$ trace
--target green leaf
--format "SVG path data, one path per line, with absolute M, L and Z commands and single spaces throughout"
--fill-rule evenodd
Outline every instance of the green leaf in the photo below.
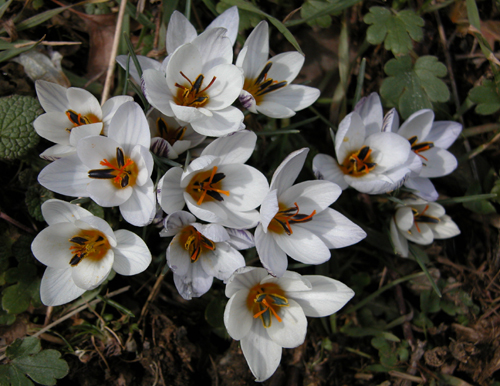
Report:
M 247 11 L 239 8 L 239 16 L 240 20 L 239 25 L 239 31 L 244 30 L 255 27 L 262 19 L 262 17 L 253 12 Z M 232 5 L 226 3 L 221 1 L 216 5 L 216 9 L 219 14 L 223 13 L 225 10 L 229 9 Z
M 406 119 L 413 113 L 424 108 L 428 108 L 432 109 L 432 102 L 446 102 L 450 96 L 448 88 L 444 82 L 438 78 L 445 76 L 447 72 L 445 64 L 439 62 L 437 58 L 433 56 L 425 56 L 418 58 L 413 66 L 410 56 L 403 56 L 389 60 L 385 65 L 384 70 L 389 77 L 384 80 L 380 90 L 382 97 L 388 101 L 392 106 L 397 106 L 402 117 Z
M 16 315 L 7 313 L 2 309 L 0 309 L 0 325 L 10 325 L 14 323 L 16 319 Z M 1 386 L 1 382 L 0 384 Z
M 37 221 L 43 222 L 44 220 L 41 210 L 41 205 L 46 201 L 54 197 L 54 193 L 53 193 L 42 186 L 38 184 L 29 186 L 26 193 L 25 202 L 27 206 L 29 214 Z
M 41 345 L 39 340 L 35 337 L 28 337 L 24 339 L 18 339 L 7 348 L 6 354 L 10 359 L 14 359 L 20 357 L 39 353 L 41 350 Z
M 224 318 L 224 310 L 227 303 L 227 299 L 221 296 L 212 299 L 208 305 L 205 311 L 205 318 L 208 323 L 212 328 L 213 332 L 220 337 L 227 339 L 229 338 L 229 336 L 223 322 Z
M 468 201 L 463 203 L 464 207 L 475 213 L 485 215 L 489 214 L 496 213 L 496 210 L 492 203 L 487 200 L 476 200 L 474 201 Z M 466 192 L 466 196 L 473 195 L 477 195 L 482 193 L 482 189 L 479 182 L 472 182 L 469 186 Z
M 412 10 L 405 10 L 398 13 L 394 11 L 392 12 L 385 8 L 375 6 L 370 8 L 370 12 L 364 18 L 364 22 L 371 25 L 367 31 L 367 41 L 372 44 L 376 45 L 385 41 L 384 45 L 385 49 L 390 50 L 396 55 L 407 54 L 412 48 L 412 40 L 419 41 L 423 38 L 422 28 L 424 25 L 424 20 L 420 17 Z
M 42 113 L 41 107 L 36 99 L 28 96 L 13 95 L 8 97 L 0 98 L 0 158 L 12 160 L 20 158 L 28 154 L 29 151 L 37 145 L 39 141 L 39 137 L 33 128 L 32 123 L 38 115 Z
M 409 244 L 409 250 L 421 268 L 425 275 L 429 281 L 437 296 L 441 298 L 442 296 L 440 291 L 437 285 L 432 276 L 429 272 L 424 262 L 426 258 L 428 259 L 426 253 L 419 248 L 415 248 L 415 246 L 411 244 Z M 425 257 L 423 256 L 425 253 Z
M 6 61 L 15 57 L 25 52 L 30 50 L 41 42 L 41 40 L 39 41 L 34 43 L 30 45 L 22 47 L 9 49 L 4 51 L 0 52 L 0 63 Z
M 33 386 L 33 383 L 24 375 L 22 371 L 12 365 L 8 364 L 0 366 L 0 386 Z
M 34 355 L 20 357 L 13 360 L 12 364 L 24 372 L 34 381 L 43 385 L 56 385 L 56 379 L 64 378 L 69 373 L 69 365 L 61 358 L 61 354 L 55 350 L 45 350 Z
M 302 6 L 300 12 L 302 18 L 307 19 L 312 16 L 321 12 L 324 12 L 326 8 L 331 5 L 331 1 L 319 0 L 307 0 Z M 316 26 L 324 28 L 328 28 L 331 24 L 332 20 L 330 16 L 326 12 L 321 16 L 316 18 L 308 21 L 307 24 L 312 27 Z
M 485 80 L 481 86 L 477 86 L 469 91 L 469 97 L 473 102 L 477 104 L 475 111 L 477 114 L 484 115 L 488 115 L 492 114 L 496 112 L 500 109 L 500 96 L 497 88 L 494 82 L 489 80 Z
M 29 264 L 20 264 L 18 267 L 9 269 L 6 274 L 5 278 L 8 283 L 18 282 L 17 283 L 4 289 L 2 292 L 2 308 L 10 314 L 17 314 L 25 311 L 29 306 L 32 301 L 35 305 L 40 303 L 39 287 L 40 283 L 40 279 L 36 277 L 36 266 Z
M 21 235 L 14 243 L 12 246 L 12 253 L 16 258 L 19 264 L 26 264 L 34 268 L 32 264 L 35 260 L 31 250 L 31 245 L 33 241 L 34 237 L 31 235 Z M 27 273 L 23 272 L 23 276 L 25 277 Z M 36 272 L 36 269 L 33 271 Z

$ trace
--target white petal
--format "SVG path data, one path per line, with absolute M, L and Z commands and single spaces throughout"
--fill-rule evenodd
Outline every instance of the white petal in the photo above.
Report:
M 182 210 L 185 204 L 184 195 L 184 190 L 180 186 L 181 179 L 183 171 L 181 167 L 175 167 L 168 170 L 162 179 L 162 183 L 158 186 L 162 187 L 159 196 L 159 203 L 163 210 L 168 214 L 181 210 Z
M 66 88 L 54 83 L 42 80 L 38 80 L 35 82 L 35 86 L 38 99 L 43 109 L 47 112 L 65 112 L 68 108 L 68 100 L 66 96 Z
M 260 219 L 263 232 L 267 232 L 267 229 L 270 223 L 279 211 L 279 207 L 277 195 L 277 190 L 271 190 L 266 196 L 263 201 L 261 205 L 260 212 Z
M 458 163 L 456 157 L 451 153 L 447 150 L 440 148 L 435 147 L 421 153 L 427 160 L 423 159 L 422 162 L 423 166 L 419 176 L 428 178 L 439 177 L 449 174 L 454 171 L 457 167 Z
M 276 370 L 280 362 L 282 353 L 282 347 L 274 342 L 269 336 L 261 321 L 257 320 L 253 324 L 247 335 L 241 339 L 241 348 L 252 373 L 256 378 L 256 382 L 261 382 L 272 376 Z
M 294 299 L 288 298 L 289 303 L 289 307 L 279 307 L 278 314 L 282 320 L 281 323 L 272 316 L 272 324 L 267 329 L 267 333 L 272 340 L 279 345 L 285 348 L 294 348 L 300 345 L 304 342 L 307 330 L 307 320 L 302 308 Z
M 202 258 L 198 261 L 202 266 L 205 272 L 209 275 L 226 282 L 237 269 L 245 266 L 245 259 L 239 252 L 224 242 L 216 243 L 216 250 L 212 253 L 203 254 Z
M 455 141 L 460 134 L 462 130 L 462 126 L 460 123 L 451 121 L 438 121 L 433 123 L 431 131 L 425 139 L 426 141 L 430 141 L 434 143 L 434 146 L 439 147 L 444 149 L 448 149 Z
M 242 289 L 232 295 L 225 308 L 224 315 L 224 323 L 229 335 L 236 340 L 240 340 L 248 334 L 253 324 L 254 320 L 253 316 L 247 307 L 246 302 L 248 294 L 248 290 Z
M 120 96 L 116 96 L 111 98 L 106 101 L 102 107 L 103 118 L 102 120 L 107 129 L 107 127 L 118 109 L 120 107 L 127 102 L 133 102 L 133 98 L 130 96 L 126 96 L 122 95 Z M 106 129 L 105 135 L 109 135 L 108 134 Z M 157 61 L 152 60 L 155 62 Z
M 133 148 L 137 145 L 143 146 L 147 149 L 149 149 L 151 140 L 149 126 L 142 108 L 136 102 L 126 102 L 119 107 L 109 125 L 108 137 L 114 140 L 122 146 L 125 154 L 130 154 Z
M 247 80 L 253 80 L 257 78 L 268 60 L 269 54 L 269 38 L 268 25 L 266 21 L 261 21 L 250 34 L 247 39 L 244 46 L 245 50 L 239 55 L 245 54 L 240 58 L 238 55 L 237 66 L 242 67 Z
M 238 34 L 239 26 L 239 15 L 237 5 L 229 8 L 212 21 L 206 29 L 222 27 L 226 29 L 226 36 L 230 39 L 232 47 L 234 45 Z
M 255 114 L 258 114 L 256 100 L 252 94 L 244 90 L 242 90 L 238 98 L 239 102 L 241 103 L 244 108 Z
M 366 129 L 366 136 L 379 132 L 381 132 L 382 128 L 383 116 L 383 110 L 379 95 L 376 93 L 372 93 L 367 97 L 365 97 L 360 100 L 355 107 L 354 111 L 355 111 L 361 116 L 364 125 Z
M 180 120 L 191 123 L 194 130 L 202 134 L 203 134 L 194 127 L 193 124 L 197 120 L 200 126 L 204 121 L 212 116 L 212 113 L 208 110 L 200 108 L 197 108 L 189 106 L 184 106 L 178 105 L 174 102 L 170 102 L 170 106 L 173 116 Z M 209 116 L 203 113 L 208 111 Z
M 102 110 L 97 98 L 92 95 L 89 91 L 82 89 L 72 87 L 67 90 L 67 96 L 69 104 L 69 108 L 82 115 L 94 114 L 98 119 L 102 121 Z
M 434 238 L 433 233 L 430 227 L 425 223 L 418 223 L 418 229 L 415 224 L 414 224 L 408 233 L 404 233 L 404 237 L 413 242 L 423 245 L 428 245 L 432 243 Z
M 71 268 L 57 269 L 48 267 L 45 271 L 41 282 L 40 291 L 40 296 L 43 304 L 49 306 L 56 306 L 71 302 L 72 301 L 82 295 L 87 290 L 77 287 L 72 278 L 72 272 Z
M 103 128 L 103 123 L 95 123 L 93 124 L 83 125 L 78 127 L 74 127 L 71 131 L 69 138 L 70 144 L 76 149 L 78 142 L 82 139 L 91 136 L 99 136 Z
M 312 87 L 293 84 L 286 85 L 287 86 L 264 95 L 263 98 L 266 102 L 274 102 L 282 105 L 294 111 L 299 111 L 313 104 L 320 96 L 320 90 Z M 260 103 L 259 108 L 262 106 Z
M 251 131 L 244 130 L 230 134 L 226 136 L 218 138 L 211 143 L 203 150 L 202 155 L 212 155 L 220 158 L 220 163 L 224 164 L 245 163 L 251 156 L 255 148 L 257 137 L 255 133 Z
M 33 254 L 41 263 L 50 267 L 59 269 L 70 268 L 70 261 L 73 255 L 69 248 L 74 245 L 68 241 L 74 236 L 80 233 L 80 229 L 72 223 L 65 222 L 52 225 L 42 230 L 34 239 L 31 246 Z
M 277 284 L 282 290 L 286 292 L 291 291 L 311 291 L 312 287 L 311 283 L 301 275 L 299 273 L 292 271 L 285 271 L 282 277 L 276 277 L 269 275 L 261 280 L 261 284 L 272 283 Z
M 322 317 L 330 315 L 339 311 L 354 295 L 354 291 L 341 282 L 324 276 L 314 275 L 307 275 L 303 277 L 309 280 L 312 285 L 312 291 L 287 291 L 287 296 L 297 302 L 302 308 L 306 316 L 313 317 Z
M 48 225 L 52 225 L 58 223 L 66 223 L 68 222 L 73 223 L 75 220 L 92 215 L 89 211 L 77 205 L 74 205 L 64 201 L 56 199 L 51 199 L 44 202 L 41 207 L 42 214 L 44 218 Z
M 178 84 L 190 88 L 200 74 L 203 74 L 203 62 L 204 62 L 199 49 L 195 44 L 188 43 L 179 47 L 171 57 L 166 70 L 166 79 L 171 94 L 176 96 L 179 89 L 175 84 Z M 204 80 L 207 84 L 211 81 L 206 79 Z
M 156 199 L 154 191 L 154 185 L 151 179 L 150 179 L 142 186 L 135 186 L 132 190 L 130 198 L 120 205 L 120 212 L 125 220 L 131 224 L 137 226 L 145 226 L 151 223 L 154 217 L 156 210 Z
M 398 208 L 394 216 L 395 222 L 399 229 L 403 232 L 407 232 L 413 225 L 414 221 L 414 217 L 413 212 L 411 206 L 408 206 L 404 207 Z
M 329 249 L 346 247 L 357 243 L 366 237 L 366 232 L 361 228 L 350 220 L 338 212 L 330 208 L 328 208 L 313 217 L 312 221 L 301 224 L 295 224 L 293 230 L 296 226 L 303 227 L 319 237 Z
M 340 123 L 335 139 L 335 149 L 338 162 L 343 163 L 346 157 L 352 153 L 358 151 L 365 143 L 366 131 L 361 117 L 356 112 L 352 112 L 345 117 Z
M 194 130 L 200 134 L 208 136 L 213 136 L 218 137 L 238 131 L 244 128 L 242 124 L 244 117 L 243 113 L 237 107 L 230 106 L 223 109 L 212 112 L 213 116 L 204 118 L 203 120 L 197 120 L 191 123 Z
M 186 43 L 190 42 L 197 37 L 197 33 L 194 27 L 183 14 L 177 11 L 174 11 L 171 16 L 168 24 L 166 38 L 166 48 L 168 54 L 172 54 L 177 48 Z
M 295 111 L 288 107 L 282 104 L 273 101 L 269 101 L 263 98 L 261 102 L 257 104 L 255 108 L 257 112 L 272 118 L 278 119 L 282 119 L 291 117 L 295 115 Z
M 226 35 L 227 30 L 224 28 L 213 28 L 205 30 L 205 31 L 192 41 L 192 44 L 198 48 L 202 61 L 203 67 L 201 73 L 206 73 L 211 68 L 223 64 L 230 64 L 233 60 L 233 52 L 231 40 Z
M 394 252 L 402 257 L 408 257 L 409 253 L 408 242 L 406 238 L 402 235 L 395 222 L 393 217 L 390 221 L 390 237 L 394 250 Z
M 196 219 L 191 213 L 183 211 L 177 211 L 167 216 L 164 222 L 165 229 L 162 235 L 164 237 L 169 237 L 174 236 L 178 233 L 185 227 L 190 224 L 195 222 Z
M 424 109 L 416 112 L 411 115 L 402 125 L 398 132 L 398 134 L 408 139 L 416 135 L 419 142 L 423 141 L 428 135 L 431 129 L 433 123 L 434 117 L 434 113 L 432 110 Z
M 227 242 L 229 244 L 234 248 L 238 250 L 242 250 L 251 248 L 255 246 L 254 238 L 252 233 L 246 230 L 242 229 L 238 229 L 228 228 L 226 230 L 230 238 Z
M 74 154 L 76 154 L 76 148 L 70 145 L 61 145 L 57 144 L 47 149 L 38 156 L 43 159 L 49 161 L 54 161 L 61 158 Z
M 106 255 L 98 261 L 85 258 L 79 262 L 77 266 L 71 268 L 73 280 L 77 286 L 86 290 L 90 290 L 99 286 L 108 276 L 112 268 L 114 257 L 114 253 L 112 249 L 109 249 Z
M 149 69 L 143 72 L 142 82 L 144 94 L 149 103 L 164 114 L 168 116 L 174 116 L 170 103 L 173 99 L 173 96 L 168 86 L 164 73 L 153 69 Z
M 384 118 L 382 126 L 382 132 L 396 132 L 399 128 L 399 116 L 395 108 L 392 108 L 384 117 Z
M 55 161 L 45 167 L 38 176 L 38 182 L 44 187 L 57 193 L 69 196 L 74 196 L 89 197 L 89 193 L 87 191 L 87 187 L 92 180 L 88 177 L 88 169 L 80 160 L 77 154 L 71 155 Z
M 377 163 L 375 170 L 378 174 L 382 170 L 388 170 L 400 166 L 406 162 L 410 153 L 411 146 L 409 142 L 404 138 L 397 134 L 388 132 L 381 132 L 371 135 L 366 139 L 365 144 L 373 150 L 372 157 L 373 162 Z
M 103 169 L 106 167 L 99 163 L 105 159 L 110 160 L 116 158 L 116 149 L 121 146 L 117 142 L 110 138 L 102 136 L 94 136 L 83 138 L 79 141 L 77 149 L 79 157 L 87 169 L 98 169 Z M 124 155 L 129 156 L 129 153 Z
M 313 171 L 316 177 L 321 180 L 326 180 L 332 182 L 336 184 L 343 190 L 349 186 L 344 178 L 344 174 L 340 168 L 336 160 L 332 157 L 328 155 L 324 154 L 317 154 L 313 160 Z
M 130 198 L 134 189 L 130 186 L 123 188 L 117 188 L 111 180 L 103 180 L 95 179 L 90 182 L 87 188 L 87 191 L 92 200 L 93 200 L 99 205 L 105 207 L 110 207 L 122 205 L 125 202 Z
M 185 276 L 188 272 L 192 263 L 189 253 L 181 243 L 180 236 L 178 233 L 172 240 L 167 249 L 166 256 L 168 265 L 176 275 Z
M 274 276 L 281 277 L 286 270 L 288 264 L 288 260 L 285 252 L 280 247 L 270 232 L 264 233 L 261 226 L 258 226 L 255 231 L 255 240 L 257 252 L 263 266 Z
M 125 230 L 117 230 L 115 234 L 117 241 L 117 246 L 114 250 L 114 257 L 113 268 L 118 274 L 130 276 L 140 273 L 146 270 L 151 262 L 152 258 L 151 254 L 146 244 L 139 236 L 132 232 Z
M 304 55 L 303 55 L 298 52 L 284 52 L 273 57 L 269 60 L 272 64 L 267 77 L 279 81 L 286 81 L 290 83 L 295 79 L 303 65 L 305 59 Z
M 274 237 L 277 243 L 282 250 L 293 259 L 306 264 L 320 264 L 330 259 L 331 255 L 330 251 L 322 240 L 317 236 L 306 229 L 301 227 L 292 225 L 293 234 L 289 236 L 285 233 L 281 234 L 273 234 Z
M 443 239 L 450 238 L 456 236 L 461 233 L 460 230 L 456 224 L 451 218 L 451 217 L 447 215 L 440 216 L 440 222 L 437 224 L 429 224 L 433 232 L 435 239 Z
M 151 58 L 139 55 L 135 55 L 138 61 L 141 68 L 142 73 L 149 69 L 153 69 L 159 71 L 161 70 L 161 63 Z M 129 58 L 129 74 L 140 86 L 141 82 L 141 78 L 138 71 L 132 58 Z M 125 70 L 127 65 L 127 55 L 119 55 L 116 59 L 117 63 Z M 104 110 L 104 106 L 103 105 L 103 113 L 106 117 Z
M 213 281 L 213 277 L 205 273 L 201 265 L 196 263 L 194 263 L 189 265 L 189 271 L 185 276 L 181 276 L 174 273 L 174 282 L 179 293 L 185 300 L 190 300 L 194 297 L 199 297 L 205 294 L 211 288 Z
M 114 233 L 112 229 L 108 223 L 104 220 L 94 215 L 89 215 L 91 216 L 83 217 L 75 221 L 75 224 L 78 228 L 88 230 L 97 230 L 103 233 L 106 237 L 111 246 L 112 247 L 116 247 L 116 238 Z
M 362 177 L 354 177 L 347 175 L 344 177 L 347 183 L 352 187 L 360 192 L 373 195 L 385 193 L 394 190 L 400 186 L 402 182 L 400 181 L 395 181 L 389 178 L 384 175 L 379 175 L 371 173 Z M 400 177 L 403 179 L 404 175 Z
M 410 189 L 415 190 L 414 194 L 428 201 L 434 201 L 438 199 L 439 195 L 430 179 L 421 177 L 417 177 L 415 178 L 409 178 L 405 181 L 404 186 Z
M 141 145 L 136 145 L 132 150 L 129 156 L 135 163 L 138 169 L 138 172 L 136 181 L 136 185 L 141 186 L 147 183 L 151 176 L 154 166 L 154 161 L 149 149 Z
M 279 198 L 279 202 L 292 208 L 296 202 L 299 207 L 300 213 L 309 215 L 314 211 L 319 213 L 335 202 L 340 195 L 342 191 L 338 185 L 328 181 L 320 180 L 314 181 L 307 181 L 296 184 L 285 191 Z
M 250 267 L 244 267 L 237 270 L 232 276 L 227 283 L 225 291 L 225 295 L 230 298 L 238 291 L 243 289 L 247 290 L 247 294 L 250 288 L 260 283 L 264 278 L 268 276 L 268 272 L 264 268 Z
M 303 148 L 289 154 L 282 162 L 274 172 L 270 186 L 270 190 L 277 190 L 277 196 L 280 197 L 283 192 L 290 187 L 291 187 L 301 171 L 309 151 L 309 148 Z
M 33 126 L 38 135 L 52 142 L 65 145 L 69 144 L 69 138 L 70 134 L 67 129 L 71 129 L 73 125 L 68 118 L 63 112 L 49 112 L 41 115 L 33 122 Z
M 206 82 L 210 82 L 215 78 L 214 83 L 208 88 L 206 92 L 209 97 L 208 103 L 204 107 L 211 110 L 220 110 L 229 106 L 237 99 L 242 90 L 244 79 L 241 70 L 237 67 L 231 64 L 222 64 L 212 68 L 204 74 L 205 78 L 204 84 L 200 86 L 204 88 Z

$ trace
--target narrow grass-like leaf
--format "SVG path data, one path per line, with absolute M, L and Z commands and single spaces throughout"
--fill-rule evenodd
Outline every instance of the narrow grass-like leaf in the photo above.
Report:
M 436 283 L 425 265 L 424 260 L 426 256 L 424 258 L 422 255 L 423 251 L 419 248 L 415 248 L 413 245 L 409 244 L 409 250 L 412 255 L 415 259 L 428 279 L 432 287 L 436 293 L 441 299 L 442 295 Z
M 202 1 L 205 5 L 215 17 L 219 16 L 219 14 L 216 9 L 216 7 L 212 0 L 202 0 Z
M 475 0 L 466 0 L 466 2 L 467 12 L 470 24 L 476 28 L 478 30 L 480 30 L 481 26 L 480 25 L 480 21 L 479 14 L 476 2 Z
M 296 134 L 300 133 L 300 130 L 276 130 L 274 131 L 266 131 L 258 132 L 258 135 L 261 136 L 272 136 L 277 135 L 292 134 Z
M 40 41 L 36 42 L 31 45 L 25 47 L 9 49 L 5 51 L 0 52 L 0 63 L 1 63 L 17 56 L 25 52 L 30 50 L 39 44 L 46 37 L 44 36 Z
M 285 22 L 285 26 L 290 27 L 306 23 L 319 17 L 329 14 L 342 11 L 343 10 L 349 8 L 362 1 L 363 0 L 346 0 L 342 1 L 336 2 L 329 6 L 322 9 L 318 12 L 309 16 L 309 17 L 302 19 L 289 21 Z
M 12 2 L 14 0 L 8 0 L 7 2 L 3 4 L 0 8 L 0 19 L 2 19 L 5 12 L 8 8 Z
M 366 68 L 366 58 L 362 58 L 360 66 L 359 71 L 357 78 L 357 81 L 354 98 L 353 103 L 353 107 L 357 104 L 361 97 L 361 94 L 363 89 L 365 72 Z
M 142 78 L 143 72 L 140 64 L 135 53 L 134 48 L 132 44 L 128 35 L 129 34 L 124 34 L 125 41 L 127 45 L 129 53 L 129 54 L 133 61 L 138 73 L 140 78 Z M 129 64 L 129 60 L 127 60 L 127 65 Z
M 455 204 L 460 203 L 477 201 L 491 199 L 496 199 L 497 195 L 493 193 L 489 193 L 487 194 L 482 194 L 467 196 L 460 197 L 456 197 L 445 199 L 438 200 L 435 202 L 441 205 Z
M 120 312 L 130 317 L 135 317 L 134 313 L 114 300 L 106 298 L 102 296 L 98 295 L 97 298 L 108 304 L 116 309 Z
M 337 128 L 337 127 L 320 113 L 319 111 L 314 108 L 315 107 L 310 106 L 309 109 L 320 119 L 329 127 L 334 129 L 336 132 Z
M 127 14 L 142 25 L 154 31 L 156 27 L 154 23 L 149 20 L 147 16 L 142 13 L 137 14 L 137 10 L 135 6 L 129 1 L 126 5 L 126 10 Z

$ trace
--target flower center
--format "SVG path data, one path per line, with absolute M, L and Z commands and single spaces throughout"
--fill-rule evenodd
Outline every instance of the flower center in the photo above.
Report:
M 93 169 L 88 172 L 88 177 L 96 179 L 111 179 L 113 184 L 118 188 L 124 188 L 135 185 L 138 173 L 138 167 L 131 158 L 125 158 L 122 148 L 116 147 L 116 157 L 110 161 L 103 159 L 100 164 L 107 167 L 106 169 Z
M 166 140 L 172 145 L 176 142 L 182 139 L 186 131 L 187 126 L 180 126 L 176 129 L 171 126 L 168 126 L 163 118 L 159 117 L 156 122 L 158 131 L 161 137 Z
M 412 136 L 409 140 L 411 146 L 411 150 L 426 161 L 428 161 L 428 159 L 421 154 L 420 153 L 428 150 L 434 147 L 434 145 L 432 141 L 418 143 L 418 137 L 416 136 Z
M 424 213 L 428 210 L 429 206 L 430 205 L 426 205 L 424 209 L 420 214 L 417 209 L 413 208 L 412 209 L 413 214 L 414 218 L 414 223 L 416 227 L 418 232 L 420 233 L 420 229 L 418 225 L 419 221 L 421 223 L 433 223 L 435 224 L 440 222 L 440 219 L 436 217 L 427 215 Z M 411 234 L 410 230 L 407 231 Z
M 204 200 L 209 201 L 215 200 L 220 202 L 224 200 L 221 194 L 228 196 L 231 195 L 229 191 L 222 190 L 222 181 L 225 177 L 225 173 L 217 173 L 217 168 L 215 165 L 212 170 L 197 173 L 191 180 L 186 189 L 186 190 L 197 203 L 197 205 L 201 205 Z
M 201 90 L 200 89 L 202 86 L 204 80 L 204 76 L 200 74 L 196 79 L 194 83 L 185 75 L 181 71 L 180 73 L 189 83 L 189 87 L 185 86 L 175 83 L 175 87 L 178 87 L 177 96 L 173 98 L 177 104 L 183 106 L 198 107 L 202 107 L 207 104 L 209 100 L 209 96 L 207 94 L 203 93 L 212 86 L 216 79 L 215 75 L 208 85 L 208 86 Z
M 247 307 L 252 313 L 254 318 L 260 317 L 265 328 L 271 327 L 273 315 L 279 323 L 283 321 L 278 314 L 279 307 L 285 307 L 289 306 L 288 298 L 284 297 L 285 293 L 278 284 L 272 283 L 267 283 L 263 284 L 258 284 L 251 288 L 247 297 L 246 303 Z
M 86 115 L 79 114 L 76 112 L 72 110 L 68 110 L 67 109 L 66 114 L 69 120 L 73 125 L 73 127 L 65 129 L 69 132 L 71 132 L 72 128 L 84 125 L 101 122 L 98 117 L 91 113 L 90 113 Z
M 285 232 L 289 236 L 294 233 L 291 227 L 292 224 L 308 222 L 311 221 L 316 212 L 316 209 L 309 215 L 299 213 L 299 205 L 295 202 L 293 207 L 289 208 L 285 208 L 283 204 L 279 203 L 279 211 L 271 221 L 268 227 L 269 230 L 275 233 L 281 233 Z
M 179 241 L 186 251 L 188 251 L 192 263 L 196 262 L 199 258 L 202 252 L 205 250 L 215 251 L 216 247 L 215 243 L 211 240 L 207 238 L 199 232 L 192 226 L 186 226 L 181 232 Z
M 259 75 L 255 80 L 251 79 L 245 79 L 243 89 L 252 94 L 255 99 L 257 105 L 259 105 L 262 100 L 264 95 L 268 93 L 282 88 L 287 85 L 287 81 L 278 81 L 267 77 L 267 75 L 272 66 L 272 62 L 267 62 L 263 69 Z
M 72 266 L 76 266 L 85 258 L 97 261 L 101 260 L 107 253 L 110 248 L 110 245 L 106 236 L 101 232 L 97 230 L 81 230 L 78 234 L 73 236 L 69 241 L 75 245 L 69 246 L 69 249 L 73 255 L 69 263 Z
M 360 150 L 349 155 L 344 160 L 343 164 L 339 165 L 344 174 L 347 174 L 356 177 L 364 176 L 374 169 L 377 164 L 372 161 L 371 156 L 372 150 L 367 146 L 363 146 Z

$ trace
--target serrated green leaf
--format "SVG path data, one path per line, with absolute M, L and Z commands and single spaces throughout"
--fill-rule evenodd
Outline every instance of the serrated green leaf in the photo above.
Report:
M 15 283 L 20 282 L 29 283 L 36 275 L 36 266 L 32 264 L 19 264 L 18 267 L 15 267 L 8 270 L 5 277 L 7 283 Z
M 318 13 L 325 10 L 331 3 L 327 1 L 313 0 L 307 0 L 302 6 L 300 10 L 301 17 L 304 19 L 308 19 L 309 17 Z M 332 20 L 330 16 L 325 13 L 324 15 L 314 19 L 307 22 L 308 25 L 313 27 L 316 26 L 324 28 L 328 28 L 331 24 Z
M 0 366 L 0 386 L 33 386 L 33 384 L 23 373 L 23 372 L 14 366 L 9 364 Z
M 444 82 L 438 78 L 445 76 L 447 71 L 445 65 L 439 62 L 435 56 L 425 56 L 418 58 L 413 66 L 410 56 L 402 56 L 388 61 L 383 69 L 389 77 L 384 80 L 380 90 L 382 97 L 386 99 L 391 105 L 397 106 L 401 115 L 404 119 L 408 118 L 411 114 L 419 110 L 427 108 L 432 108 L 432 102 L 446 102 L 450 96 L 448 88 Z
M 31 250 L 31 245 L 33 241 L 34 237 L 31 235 L 21 235 L 12 246 L 12 253 L 16 258 L 19 264 L 27 264 L 34 268 L 32 264 L 35 260 Z M 23 271 L 23 277 L 26 277 L 26 273 Z M 36 269 L 33 271 L 36 272 Z
M 9 159 L 15 159 L 23 157 L 33 148 L 39 143 L 39 137 L 32 125 L 36 117 L 43 112 L 37 100 L 33 97 L 14 95 L 8 97 L 0 98 L 0 158 Z
M 28 188 L 31 185 L 36 181 L 36 175 L 33 169 L 32 168 L 28 168 L 21 171 L 18 176 L 19 183 L 20 183 L 22 187 Z
M 12 361 L 12 364 L 24 372 L 34 381 L 43 385 L 51 386 L 56 384 L 56 379 L 64 378 L 69 373 L 69 365 L 61 358 L 61 354 L 55 350 L 45 350 L 33 355 L 20 357 Z
M 8 347 L 6 351 L 6 355 L 12 360 L 20 357 L 39 353 L 41 350 L 41 345 L 39 340 L 35 337 L 28 337 L 24 339 L 18 339 Z
M 29 214 L 36 220 L 41 222 L 45 220 L 44 219 L 41 210 L 41 205 L 46 201 L 54 197 L 55 194 L 37 183 L 36 185 L 31 185 L 26 192 L 25 201 Z
M 500 109 L 500 96 L 494 82 L 489 80 L 485 80 L 481 86 L 477 86 L 469 91 L 469 97 L 473 102 L 477 103 L 475 110 L 477 114 L 484 115 L 488 115 L 492 114 L 496 112 Z
M 21 282 L 6 288 L 2 292 L 2 308 L 11 314 L 17 314 L 25 311 L 29 306 L 33 298 L 38 297 L 39 299 L 39 292 L 40 280 L 41 279 L 37 278 L 29 284 L 27 283 Z
M 392 51 L 394 55 L 407 54 L 411 49 L 413 44 L 411 40 L 420 41 L 423 37 L 422 27 L 424 26 L 424 20 L 412 10 L 405 10 L 393 13 L 389 10 L 385 8 L 375 6 L 370 8 L 370 12 L 364 18 L 364 22 L 371 25 L 367 31 L 367 41 L 372 44 L 381 44 L 384 40 L 384 45 L 385 49 Z
M 7 313 L 2 309 L 0 309 L 0 325 L 10 325 L 14 323 L 16 319 L 16 315 Z M 1 382 L 0 384 L 1 386 Z

